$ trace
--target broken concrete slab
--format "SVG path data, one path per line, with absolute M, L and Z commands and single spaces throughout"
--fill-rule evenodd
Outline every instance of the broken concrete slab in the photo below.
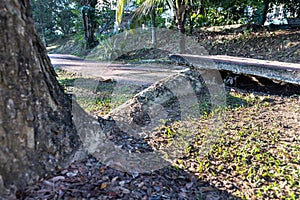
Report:
M 187 66 L 193 69 L 214 69 L 226 71 L 229 71 L 236 74 L 240 74 L 257 76 L 266 78 L 281 82 L 285 82 L 300 85 L 300 64 L 295 63 L 291 63 L 272 61 L 262 60 L 256 59 L 235 57 L 229 56 L 218 55 L 214 56 L 205 56 L 185 54 L 173 54 L 169 56 L 170 59 L 179 64 Z

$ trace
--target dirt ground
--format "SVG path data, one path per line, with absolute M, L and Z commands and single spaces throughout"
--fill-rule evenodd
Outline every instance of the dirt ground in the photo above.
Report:
M 156 130 L 154 137 L 136 140 L 125 135 L 115 135 L 112 140 L 122 148 L 126 150 L 133 149 L 141 144 L 146 142 L 155 151 L 169 152 L 179 138 L 188 133 L 190 136 L 181 153 L 169 161 L 170 165 L 162 169 L 147 173 L 126 173 L 112 168 L 90 156 L 84 160 L 76 162 L 63 169 L 57 169 L 34 184 L 27 187 L 25 193 L 20 194 L 20 198 L 27 199 L 140 199 L 148 200 L 161 199 L 207 199 L 211 200 L 232 199 L 300 199 L 300 92 L 299 87 L 291 84 L 280 85 L 266 79 L 261 79 L 259 83 L 248 77 L 241 76 L 235 85 L 226 85 L 226 97 L 227 105 L 218 116 L 213 112 L 208 112 L 199 118 L 182 121 L 172 124 L 162 123 L 161 127 Z M 220 32 L 198 32 L 197 36 L 201 45 L 205 46 L 211 54 L 220 54 L 299 63 L 299 31 L 270 31 L 261 30 L 251 33 L 246 31 L 236 34 L 230 31 Z M 221 120 L 221 124 L 215 125 L 215 119 Z M 157 57 L 152 55 L 151 59 Z M 224 78 L 227 74 L 222 74 Z
M 214 123 L 215 118 L 209 115 L 189 121 L 183 121 L 170 126 L 163 126 L 155 133 L 153 138 L 135 139 L 123 134 L 113 136 L 113 141 L 127 151 L 134 149 L 146 144 L 156 151 L 168 152 L 174 144 L 178 147 L 177 143 L 171 143 L 175 139 L 188 131 L 194 137 L 190 137 L 189 145 L 185 147 L 185 153 L 179 152 L 180 156 L 176 156 L 170 161 L 170 166 L 148 173 L 128 173 L 116 170 L 98 161 L 91 156 L 84 160 L 76 162 L 66 168 L 57 170 L 28 187 L 24 195 L 24 199 L 225 199 L 299 199 L 300 141 L 300 99 L 299 95 L 282 96 L 269 93 L 249 91 L 236 88 L 228 87 L 228 107 L 222 115 L 222 125 L 212 129 L 218 134 L 213 137 L 213 142 L 209 142 L 209 150 L 204 151 L 203 147 L 208 140 L 211 128 L 210 124 Z

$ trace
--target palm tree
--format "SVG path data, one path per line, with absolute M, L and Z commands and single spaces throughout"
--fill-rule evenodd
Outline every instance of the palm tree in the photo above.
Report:
M 152 25 L 152 39 L 153 40 L 155 45 L 156 32 L 155 34 L 155 9 L 158 7 L 162 6 L 166 6 L 166 5 L 173 9 L 173 10 L 175 14 L 175 21 L 177 25 L 178 30 L 181 34 L 180 41 L 181 53 L 183 53 L 185 48 L 184 34 L 185 32 L 185 23 L 188 9 L 192 3 L 193 0 L 145 0 L 141 6 L 137 9 L 136 13 L 140 14 L 141 15 L 151 15 Z M 116 19 L 116 23 L 117 25 L 121 23 L 122 19 L 122 15 L 124 10 L 124 6 L 130 1 L 126 0 L 118 0 L 117 4 Z
M 163 7 L 167 6 L 166 5 L 166 2 L 168 2 L 168 0 L 145 0 L 136 10 L 133 17 L 135 18 L 139 18 L 142 16 L 149 16 L 150 14 L 151 20 L 151 26 L 152 44 L 155 49 L 157 41 L 156 36 L 156 24 L 155 20 L 156 16 L 156 8 Z
M 138 8 L 138 12 L 145 15 L 152 14 L 150 13 L 158 7 L 168 6 L 168 7 L 173 9 L 175 13 L 175 21 L 177 25 L 178 29 L 180 33 L 185 33 L 185 29 L 184 24 L 185 24 L 186 16 L 188 8 L 192 5 L 193 0 L 145 0 L 142 5 Z M 119 23 L 120 23 L 122 19 L 122 15 L 124 7 L 124 6 L 128 0 L 118 0 L 117 15 L 117 19 Z

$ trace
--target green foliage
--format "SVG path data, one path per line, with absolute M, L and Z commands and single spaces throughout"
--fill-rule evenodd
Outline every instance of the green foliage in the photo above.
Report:
M 237 24 L 249 22 L 250 19 L 248 15 L 247 10 L 247 9 L 252 6 L 250 2 L 245 0 L 243 1 L 238 1 L 229 0 L 225 1 L 218 1 L 208 2 L 202 1 L 202 2 L 195 10 L 191 15 L 191 19 L 194 23 L 195 26 L 217 26 L 224 25 Z
M 156 27 L 164 26 L 164 20 L 160 15 L 167 9 L 172 8 L 175 16 L 171 24 L 184 23 L 183 27 L 181 26 L 180 31 L 184 31 L 186 25 L 190 27 L 190 32 L 192 32 L 193 28 L 205 26 L 212 26 L 249 23 L 260 23 L 263 19 L 264 8 L 269 1 L 270 5 L 284 3 L 286 12 L 291 12 L 295 16 L 299 16 L 300 12 L 300 1 L 266 0 L 244 0 L 240 1 L 234 0 L 228 0 L 222 1 L 218 0 L 210 1 L 206 0 L 196 1 L 178 0 L 174 1 L 168 0 L 136 0 L 131 2 L 138 6 L 134 15 L 136 20 L 130 25 L 132 29 L 135 25 L 140 27 L 141 23 L 150 25 L 155 24 Z M 76 33 L 77 37 L 84 36 L 85 41 L 83 41 L 84 46 L 89 46 L 89 42 L 93 43 L 93 48 L 99 41 L 104 40 L 112 35 L 115 21 L 120 22 L 126 5 L 128 4 L 129 0 L 119 0 L 117 10 L 112 10 L 110 1 L 67 0 L 31 0 L 33 8 L 33 16 L 35 20 L 38 33 L 42 40 L 46 45 L 50 41 Z M 83 15 L 89 15 L 88 19 L 83 20 Z M 179 9 L 179 5 L 185 5 Z M 153 16 L 156 20 L 151 20 Z M 154 9 L 154 15 L 152 12 Z
M 111 36 L 113 34 L 112 32 L 115 20 L 115 11 L 110 9 L 110 3 L 105 1 L 101 2 L 103 3 L 97 5 L 96 14 L 96 18 L 97 22 L 99 25 L 99 30 L 96 34 L 97 39 L 100 40 L 104 40 Z
M 287 12 L 291 12 L 292 17 L 293 16 L 297 16 L 299 19 L 300 15 L 300 1 L 298 0 L 291 0 L 287 1 L 281 0 L 276 0 L 280 3 L 284 3 L 285 13 L 286 14 Z
M 114 60 L 118 55 L 122 55 L 121 54 L 120 52 L 122 52 L 121 46 L 118 45 L 118 41 L 119 42 L 116 38 L 110 37 L 112 38 L 109 38 L 100 42 L 99 46 L 96 48 L 102 49 L 101 58 L 99 59 L 104 60 Z
M 97 6 L 93 7 L 93 6 L 84 1 L 66 0 L 31 0 L 33 8 L 33 16 L 36 23 L 37 30 L 40 37 L 44 42 L 46 44 L 54 39 L 57 39 L 61 37 L 65 37 L 75 33 L 77 36 L 75 37 L 86 36 L 84 27 L 90 27 L 92 26 L 95 33 L 94 37 L 98 40 L 107 37 L 104 35 L 109 34 L 108 30 L 112 29 L 115 18 L 114 11 L 110 9 L 111 4 L 107 1 L 101 1 L 101 3 L 97 3 Z M 89 17 L 88 23 L 91 25 L 84 26 L 83 21 L 83 14 Z M 89 41 L 85 41 L 86 44 Z
M 206 1 L 204 0 L 190 6 L 191 8 L 190 18 L 193 23 L 193 26 L 197 27 L 202 26 L 214 26 L 235 24 L 246 23 L 255 23 L 260 24 L 262 23 L 265 5 L 279 5 L 280 3 L 284 4 L 285 13 L 289 12 L 293 15 L 299 17 L 300 11 L 300 1 L 296 0 L 294 1 L 272 0 L 245 0 L 239 1 L 235 0 L 215 1 Z
M 43 0 L 45 1 L 37 0 L 31 0 L 32 5 L 33 9 L 33 15 L 38 33 L 44 43 L 47 44 L 47 42 L 60 37 L 70 35 L 74 30 L 75 32 L 74 26 L 76 22 L 76 15 L 72 11 L 75 5 L 68 0 Z

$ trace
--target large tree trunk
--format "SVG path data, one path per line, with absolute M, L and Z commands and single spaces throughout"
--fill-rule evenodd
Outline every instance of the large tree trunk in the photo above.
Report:
M 70 98 L 66 96 L 56 80 L 55 73 L 48 57 L 45 49 L 38 38 L 34 27 L 29 0 L 0 0 L 0 7 L 0 103 L 0 196 L 4 198 L 18 190 L 22 190 L 27 184 L 54 167 L 66 164 L 82 145 L 74 127 L 71 114 L 71 102 Z

